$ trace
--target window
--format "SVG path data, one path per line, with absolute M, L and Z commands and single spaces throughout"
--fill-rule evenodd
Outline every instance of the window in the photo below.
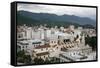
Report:
M 40 50 L 43 51 L 43 48 Z
M 74 54 L 75 56 L 75 53 Z
M 45 56 L 44 57 L 45 59 Z
M 35 45 L 34 46 L 35 48 Z
M 45 49 L 48 50 L 48 48 Z
M 49 54 L 48 57 L 50 57 Z

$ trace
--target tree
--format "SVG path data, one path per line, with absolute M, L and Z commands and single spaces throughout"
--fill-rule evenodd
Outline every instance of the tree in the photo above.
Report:
M 95 49 L 96 51 L 97 44 L 96 40 L 97 42 L 96 38 L 97 40 L 97 37 L 91 37 L 87 36 L 85 39 L 85 43 L 90 45 L 94 51 Z
M 23 49 L 21 52 L 20 50 L 17 54 L 17 57 L 23 57 L 21 56 L 25 55 L 25 53 Z
M 25 63 L 30 64 L 31 62 L 31 56 L 29 55 L 24 55 L 23 58 Z
M 17 54 L 17 62 L 24 63 L 28 64 L 31 63 L 31 56 L 29 55 L 25 55 L 25 51 L 23 49 L 21 52 L 20 50 Z
M 33 60 L 35 64 L 40 64 L 44 63 L 44 60 L 41 58 L 36 58 Z
M 46 60 L 45 59 L 44 63 L 51 63 L 51 62 L 47 57 Z

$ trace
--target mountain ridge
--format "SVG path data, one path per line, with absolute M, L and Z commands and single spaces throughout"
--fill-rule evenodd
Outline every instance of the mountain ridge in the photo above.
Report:
M 89 18 L 86 17 L 79 17 L 79 16 L 75 16 L 75 15 L 65 15 L 65 14 L 64 15 L 49 14 L 49 13 L 32 13 L 32 12 L 28 12 L 28 11 L 17 11 L 17 18 L 18 18 L 18 23 L 24 23 L 24 21 L 22 21 L 22 20 L 26 20 L 27 19 L 28 21 L 27 22 L 29 22 L 29 21 L 33 20 L 34 22 L 33 22 L 33 25 L 36 22 L 37 24 L 38 22 L 45 22 L 45 23 L 49 23 L 50 24 L 51 22 L 56 22 L 57 23 L 58 22 L 59 25 L 59 22 L 63 24 L 65 23 L 65 24 L 69 24 L 69 23 L 78 24 L 78 25 L 92 25 L 92 26 L 95 26 L 96 25 L 96 22 L 93 20 Z M 22 18 L 25 18 L 25 19 L 22 19 Z M 31 24 L 32 22 L 30 23 Z M 63 22 L 65 22 L 63 23 Z M 22 20 L 21 19 L 22 19 Z

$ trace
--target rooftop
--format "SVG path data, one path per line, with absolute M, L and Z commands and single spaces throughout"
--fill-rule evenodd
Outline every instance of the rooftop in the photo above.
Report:
M 48 52 L 41 52 L 43 53 L 38 53 L 35 55 L 39 56 L 48 55 L 50 53 Z
M 47 48 L 51 47 L 49 46 L 51 45 L 41 45 L 43 46 L 38 46 L 34 48 L 36 49 Z

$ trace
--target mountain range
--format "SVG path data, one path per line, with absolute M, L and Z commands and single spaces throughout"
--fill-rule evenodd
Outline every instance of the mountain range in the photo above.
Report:
M 66 26 L 66 27 L 70 25 L 80 26 L 87 27 L 95 27 L 96 25 L 96 21 L 90 18 L 86 17 L 81 17 L 73 15 L 60 15 L 45 13 L 36 13 L 25 11 L 17 11 L 17 23 L 20 24 L 35 25 L 47 24 L 49 26 L 57 26 L 55 25 L 60 26 Z

